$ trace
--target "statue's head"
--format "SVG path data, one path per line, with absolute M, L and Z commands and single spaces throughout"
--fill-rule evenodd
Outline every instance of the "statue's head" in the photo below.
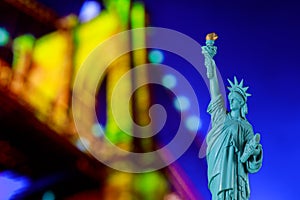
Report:
M 228 79 L 228 83 L 229 82 L 231 87 L 228 87 L 228 88 L 230 92 L 228 96 L 229 101 L 230 105 L 230 110 L 240 110 L 241 114 L 242 117 L 245 118 L 245 116 L 248 112 L 247 105 L 247 97 L 252 95 L 246 92 L 248 88 L 249 87 L 243 87 L 243 79 L 239 84 L 236 77 L 234 77 L 234 83 Z

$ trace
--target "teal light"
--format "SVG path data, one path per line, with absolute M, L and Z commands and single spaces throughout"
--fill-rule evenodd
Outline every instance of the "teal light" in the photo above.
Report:
M 152 63 L 158 64 L 162 63 L 164 59 L 164 55 L 163 55 L 162 51 L 158 50 L 152 50 L 152 52 L 151 50 L 149 54 L 148 58 L 149 56 L 149 61 Z
M 187 129 L 191 131 L 198 131 L 201 127 L 202 126 L 201 119 L 197 116 L 190 116 L 186 119 L 185 124 Z
M 0 46 L 2 46 L 6 45 L 9 41 L 9 37 L 10 37 L 8 32 L 7 32 L 5 28 L 0 27 Z
M 190 102 L 188 98 L 184 96 L 178 96 L 178 97 L 174 99 L 174 104 L 175 108 L 179 111 L 184 111 L 190 108 Z
M 53 192 L 52 191 L 48 191 L 44 193 L 42 197 L 42 200 L 55 200 L 55 196 Z
M 168 75 L 164 75 L 162 79 L 162 83 L 164 87 L 165 86 L 167 88 L 171 89 L 175 87 L 177 83 L 177 80 L 175 76 L 171 74 L 166 74 Z

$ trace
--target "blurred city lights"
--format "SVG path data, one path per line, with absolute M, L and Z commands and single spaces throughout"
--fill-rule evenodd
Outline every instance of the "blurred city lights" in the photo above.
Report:
M 48 191 L 44 193 L 42 197 L 42 200 L 55 200 L 55 195 L 52 191 Z
M 29 187 L 29 181 L 27 178 L 23 177 L 21 177 L 10 171 L 5 171 L 0 173 L 0 198 L 4 200 L 6 200 L 10 199 L 15 195 L 21 192 L 21 190 L 26 188 Z
M 179 96 L 176 98 L 174 98 L 174 103 L 173 101 L 175 108 L 179 111 L 184 111 L 190 108 L 190 102 L 188 98 L 184 96 Z
M 9 36 L 10 38 L 9 34 L 5 28 L 1 27 L 0 28 L 0 46 L 2 46 L 6 45 L 9 41 Z
M 90 144 L 88 140 L 82 137 L 76 141 L 76 145 L 79 150 L 83 152 L 87 152 L 87 148 L 88 148 Z
M 93 1 L 87 0 L 89 1 L 85 1 L 82 6 L 80 11 L 79 18 L 80 22 L 85 22 L 89 21 L 97 16 L 98 16 L 101 11 L 101 6 L 98 1 Z
M 181 198 L 175 193 L 171 193 L 167 195 L 164 197 L 164 200 L 181 200 Z
M 186 119 L 185 124 L 188 130 L 192 131 L 196 131 L 200 129 L 202 125 L 201 120 L 198 116 L 190 116 Z
M 102 124 L 96 123 L 92 126 L 92 132 L 95 137 L 99 137 L 103 136 L 104 133 L 103 128 L 101 125 Z
M 159 50 L 153 50 L 149 52 L 149 56 L 147 57 L 149 57 L 149 61 L 152 63 L 159 64 L 163 62 L 164 58 L 163 52 Z
M 177 80 L 175 76 L 171 74 L 166 74 L 168 75 L 164 75 L 162 79 L 162 82 L 163 86 L 167 87 L 167 88 L 171 89 L 175 87 L 177 83 Z

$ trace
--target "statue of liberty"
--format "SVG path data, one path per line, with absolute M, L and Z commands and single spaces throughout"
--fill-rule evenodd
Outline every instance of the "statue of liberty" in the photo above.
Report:
M 248 173 L 255 173 L 261 168 L 262 162 L 262 147 L 260 143 L 260 134 L 254 134 L 252 126 L 246 119 L 246 115 L 248 111 L 247 106 L 247 98 L 251 95 L 246 92 L 248 88 L 243 86 L 243 80 L 239 83 L 235 76 L 233 81 L 228 80 L 230 84 L 228 98 L 230 105 L 230 112 L 225 109 L 223 96 L 220 93 L 218 80 L 216 72 L 216 64 L 212 57 L 216 54 L 217 48 L 214 43 L 218 36 L 214 33 L 206 35 L 206 46 L 202 47 L 202 52 L 205 58 L 205 65 L 207 69 L 207 78 L 209 78 L 211 101 L 208 107 L 208 112 L 211 116 L 212 127 L 208 134 L 206 139 L 207 145 L 207 152 L 206 152 L 208 167 L 208 185 L 212 195 L 212 200 L 248 200 L 250 195 L 250 190 L 249 186 Z

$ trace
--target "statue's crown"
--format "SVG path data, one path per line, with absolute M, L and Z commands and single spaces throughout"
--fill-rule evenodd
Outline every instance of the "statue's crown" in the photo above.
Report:
M 246 103 L 247 100 L 247 97 L 252 95 L 250 94 L 249 94 L 245 91 L 247 91 L 249 87 L 243 87 L 243 78 L 239 84 L 237 80 L 237 79 L 234 75 L 234 83 L 228 79 L 227 79 L 230 84 L 231 87 L 227 87 L 229 90 L 231 94 L 231 92 L 235 92 L 239 93 L 244 99 Z

